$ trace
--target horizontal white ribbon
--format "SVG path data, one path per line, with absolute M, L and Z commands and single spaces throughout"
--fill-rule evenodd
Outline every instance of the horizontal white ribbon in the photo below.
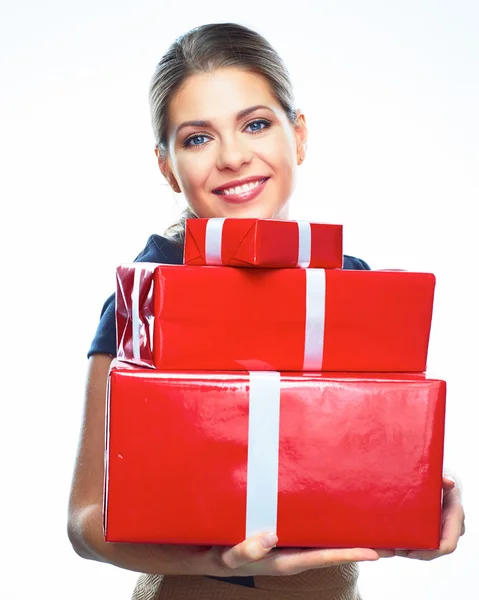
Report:
M 262 372 L 253 370 L 250 374 L 249 415 L 247 473 L 246 524 L 246 537 L 264 532 L 276 532 L 277 524 L 279 447 L 280 393 L 280 373 L 272 371 Z
M 205 250 L 205 261 L 207 265 L 222 265 L 222 232 L 225 219 L 223 218 L 210 218 L 207 222 L 206 227 Z
M 307 371 L 322 370 L 323 359 L 325 316 L 326 290 L 326 277 L 324 269 L 305 269 L 306 285 L 306 313 L 305 332 L 304 351 L 303 370 Z

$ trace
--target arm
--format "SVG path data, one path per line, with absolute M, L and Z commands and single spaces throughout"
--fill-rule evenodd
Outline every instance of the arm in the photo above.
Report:
M 111 564 L 125 569 L 146 573 L 228 576 L 273 575 L 287 575 L 299 573 L 305 570 L 365 560 L 373 561 L 381 557 L 395 554 L 365 549 L 303 550 L 273 549 L 277 539 L 275 535 L 255 536 L 231 548 L 171 545 L 108 543 L 104 541 L 102 525 L 106 384 L 112 358 L 108 355 L 97 354 L 90 358 L 87 381 L 84 413 L 70 497 L 68 520 L 68 534 L 74 549 L 81 557 Z
M 147 573 L 195 573 L 202 554 L 199 551 L 195 561 L 192 554 L 179 548 L 172 550 L 165 546 L 146 544 L 118 544 L 105 542 L 103 536 L 102 517 L 104 459 L 104 439 L 107 378 L 112 358 L 108 355 L 97 354 L 90 358 L 88 371 L 84 412 L 70 498 L 68 516 L 68 535 L 75 551 L 83 558 L 109 563 L 127 569 Z

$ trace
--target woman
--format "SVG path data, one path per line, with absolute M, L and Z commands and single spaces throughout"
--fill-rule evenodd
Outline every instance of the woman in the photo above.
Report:
M 185 217 L 239 217 L 286 218 L 298 167 L 305 159 L 307 130 L 304 116 L 295 106 L 288 74 L 280 58 L 264 38 L 249 29 L 233 24 L 213 24 L 196 28 L 175 42 L 159 63 L 151 83 L 150 102 L 159 168 L 174 191 L 183 193 L 190 207 Z M 78 555 L 145 574 L 139 581 L 133 597 L 147 599 L 210 597 L 220 598 L 269 597 L 278 598 L 357 599 L 357 561 L 377 561 L 381 556 L 393 556 L 395 551 L 376 551 L 372 549 L 318 549 L 298 550 L 276 549 L 277 536 L 272 532 L 265 532 L 231 548 L 216 548 L 104 543 L 102 528 L 102 508 L 105 392 L 108 370 L 116 349 L 114 311 L 114 299 L 112 295 L 105 304 L 98 330 L 89 353 L 89 370 L 84 418 L 78 456 L 72 486 L 69 515 L 69 536 Z M 459 493 L 453 482 L 445 479 L 443 540 L 437 552 L 414 553 L 416 557 L 430 559 L 453 551 L 462 532 L 464 518 Z M 183 220 L 164 236 L 152 235 L 137 261 L 182 263 Z M 344 269 L 368 269 L 367 263 L 352 257 L 344 257 Z

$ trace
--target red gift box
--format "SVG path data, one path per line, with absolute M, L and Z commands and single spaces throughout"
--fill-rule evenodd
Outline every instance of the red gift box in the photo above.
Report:
M 375 375 L 277 372 L 177 373 L 127 367 L 117 364 L 110 371 L 107 416 L 107 440 L 105 482 L 104 528 L 106 541 L 230 545 L 261 531 L 276 530 L 281 546 L 309 547 L 438 548 L 440 538 L 442 473 L 446 382 L 412 374 L 379 374 Z
M 326 268 L 341 268 L 343 263 L 342 229 L 341 225 L 269 219 L 214 218 L 210 219 L 196 218 L 186 220 L 184 255 L 184 263 L 191 265 L 217 265 L 241 267 L 256 267 L 279 268 L 297 267 Z
M 118 357 L 139 365 L 171 370 L 285 370 L 297 371 L 420 372 L 425 371 L 433 304 L 435 278 L 432 274 L 397 272 L 307 269 L 241 269 L 226 267 L 199 267 L 134 263 L 117 268 L 117 327 Z

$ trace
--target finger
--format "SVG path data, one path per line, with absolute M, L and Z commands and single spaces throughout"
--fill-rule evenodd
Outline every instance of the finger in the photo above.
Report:
M 445 539 L 440 541 L 440 548 L 437 550 L 412 551 L 407 553 L 407 558 L 421 560 L 430 561 L 443 556 L 450 554 L 456 550 L 457 544 L 457 539 Z
M 439 550 L 421 551 L 412 551 L 407 553 L 406 558 L 426 561 L 430 561 L 441 557 L 451 553 L 455 550 L 457 544 L 453 544 L 442 541 Z
M 396 556 L 396 553 L 394 549 L 375 549 L 375 550 L 380 558 L 388 558 Z
M 307 570 L 339 565 L 353 562 L 372 561 L 379 561 L 379 554 L 375 550 L 358 548 L 348 549 L 311 549 L 277 548 L 267 551 L 262 558 L 251 560 L 251 553 L 245 558 L 247 552 L 244 547 L 240 548 L 244 543 L 226 550 L 221 558 L 223 570 L 228 569 L 226 574 L 249 575 L 294 575 Z M 230 565 L 234 568 L 232 573 Z
M 464 523 L 464 511 L 458 498 L 451 497 L 448 501 L 444 508 L 444 519 L 441 537 L 440 546 L 438 550 L 424 551 L 412 551 L 407 554 L 408 558 L 423 560 L 432 560 L 441 556 L 451 554 L 457 547 L 459 538 L 465 530 Z
M 220 559 L 223 565 L 231 569 L 236 569 L 241 566 L 253 561 L 257 561 L 263 558 L 276 544 L 278 539 L 275 533 L 265 533 L 260 535 L 254 536 L 247 539 L 241 543 L 225 550 L 220 550 Z
M 458 492 L 455 490 L 445 496 L 443 508 L 443 524 L 441 538 L 441 544 L 444 544 L 447 548 L 452 542 L 455 547 L 463 529 L 465 518 L 464 512 Z
M 355 548 L 349 549 L 310 549 L 298 551 L 293 549 L 277 549 L 261 561 L 276 575 L 289 575 L 298 573 L 307 570 L 339 565 L 354 562 L 376 561 L 380 558 L 377 551 L 371 549 Z
M 448 476 L 443 476 L 442 482 L 442 486 L 445 491 L 448 491 L 456 487 L 456 483 L 455 480 Z
M 444 484 L 447 482 L 448 489 L 451 489 L 451 482 L 455 483 L 454 484 L 453 488 L 454 487 L 458 492 L 459 497 L 462 498 L 463 488 L 461 481 L 457 475 L 456 474 L 452 475 L 448 473 L 444 473 L 443 476 L 443 490 L 444 488 Z

